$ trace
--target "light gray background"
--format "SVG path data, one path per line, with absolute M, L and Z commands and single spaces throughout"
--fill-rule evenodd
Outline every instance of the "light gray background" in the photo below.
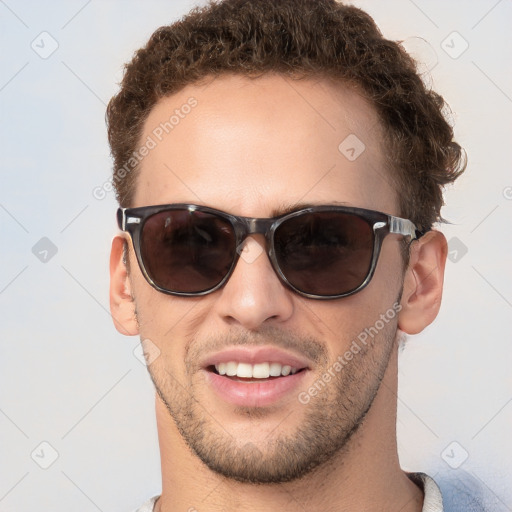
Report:
M 158 447 L 154 417 L 154 394 L 145 368 L 135 356 L 138 339 L 122 337 L 114 330 L 108 310 L 108 259 L 116 206 L 112 192 L 100 201 L 91 192 L 108 180 L 111 168 L 104 121 L 105 104 L 116 91 L 124 64 L 158 26 L 171 22 L 194 4 L 188 1 L 28 1 L 0 0 L 0 34 L 1 182 L 0 191 L 1 253 L 0 282 L 1 339 L 0 372 L 0 511 L 130 511 L 161 489 Z M 511 244 L 512 177 L 511 173 L 512 49 L 510 30 L 512 7 L 510 0 L 455 1 L 397 0 L 379 1 L 355 1 L 373 15 L 387 38 L 405 40 L 407 47 L 424 61 L 434 87 L 445 96 L 452 108 L 458 140 L 468 149 L 469 165 L 466 175 L 446 193 L 444 216 L 454 224 L 440 227 L 450 242 L 444 299 L 439 319 L 421 335 L 409 338 L 401 358 L 398 433 L 402 467 L 436 473 L 456 465 L 483 482 L 501 503 L 512 511 L 512 454 L 511 309 L 512 305 Z M 49 238 L 58 251 L 54 256 L 47 240 L 33 248 L 43 236 Z M 59 47 L 45 59 L 39 55 L 51 50 L 54 39 Z

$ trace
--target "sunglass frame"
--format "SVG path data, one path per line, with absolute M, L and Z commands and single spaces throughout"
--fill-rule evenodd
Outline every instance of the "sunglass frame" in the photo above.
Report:
M 226 284 L 238 263 L 245 239 L 250 235 L 259 234 L 264 235 L 266 242 L 266 252 L 274 270 L 282 282 L 293 291 L 306 298 L 324 300 L 338 299 L 352 295 L 360 291 L 368 285 L 374 275 L 384 238 L 390 234 L 395 234 L 410 237 L 411 241 L 418 238 L 422 235 L 412 221 L 378 211 L 361 208 L 335 205 L 320 205 L 303 208 L 271 218 L 257 218 L 238 216 L 206 206 L 186 203 L 175 203 L 129 208 L 118 208 L 117 213 L 117 222 L 120 229 L 130 235 L 138 263 L 142 273 L 149 284 L 157 290 L 163 293 L 177 296 L 194 297 L 206 295 L 219 289 Z M 279 226 L 287 220 L 303 214 L 318 212 L 337 212 L 355 215 L 361 218 L 373 227 L 373 251 L 369 270 L 363 282 L 357 287 L 347 292 L 334 295 L 321 295 L 304 292 L 291 284 L 281 270 L 277 261 L 274 248 L 274 233 Z M 158 213 L 173 210 L 187 210 L 191 212 L 198 211 L 216 215 L 230 222 L 234 229 L 236 248 L 231 267 L 224 278 L 215 286 L 209 289 L 197 292 L 180 292 L 169 290 L 158 285 L 149 275 L 146 269 L 141 252 L 141 236 L 145 222 L 150 217 Z

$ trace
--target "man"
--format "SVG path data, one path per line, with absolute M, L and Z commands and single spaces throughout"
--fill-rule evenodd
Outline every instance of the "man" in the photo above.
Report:
M 447 248 L 445 237 L 432 226 L 441 219 L 442 186 L 455 180 L 464 169 L 464 158 L 442 113 L 443 98 L 425 88 L 412 61 L 399 45 L 383 38 L 368 14 L 332 0 L 228 0 L 195 10 L 175 24 L 158 29 L 128 65 L 118 94 L 110 101 L 107 114 L 121 233 L 112 240 L 110 308 L 118 331 L 141 338 L 155 389 L 162 472 L 162 494 L 142 506 L 141 511 L 291 510 L 324 511 L 442 511 L 440 487 L 424 473 L 406 474 L 399 466 L 396 441 L 397 350 L 403 334 L 418 334 L 435 319 L 440 307 Z M 458 510 L 477 510 L 477 502 L 463 495 Z M 445 497 L 444 510 L 456 510 Z

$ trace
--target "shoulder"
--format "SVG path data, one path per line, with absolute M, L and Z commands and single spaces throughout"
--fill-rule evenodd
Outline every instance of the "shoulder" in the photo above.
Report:
M 445 512 L 455 512 L 461 510 L 469 512 L 501 512 L 508 509 L 490 489 L 475 477 L 465 471 L 459 469 L 445 472 L 439 474 L 435 477 L 443 495 L 443 501 L 445 505 Z
M 495 494 L 485 485 L 476 478 L 464 470 L 458 469 L 459 470 L 441 471 L 435 474 L 433 478 L 441 492 L 443 505 L 443 512 L 502 512 L 508 510 Z

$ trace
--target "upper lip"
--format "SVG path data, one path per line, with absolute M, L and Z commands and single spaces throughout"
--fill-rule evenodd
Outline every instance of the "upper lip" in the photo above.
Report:
M 255 364 L 267 362 L 272 363 L 278 363 L 282 365 L 287 365 L 297 369 L 310 368 L 309 362 L 305 359 L 289 352 L 272 346 L 251 347 L 243 346 L 231 347 L 209 355 L 203 359 L 201 366 L 205 368 L 221 363 L 226 363 L 231 361 Z

